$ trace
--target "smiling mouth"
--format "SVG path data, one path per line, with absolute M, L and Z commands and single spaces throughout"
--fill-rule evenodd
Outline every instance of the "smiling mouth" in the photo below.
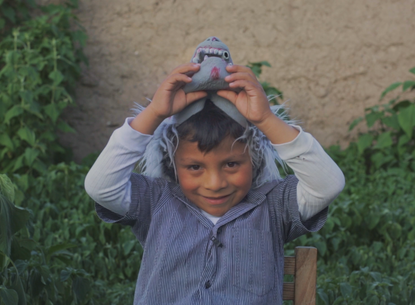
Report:
M 221 204 L 227 201 L 231 194 L 227 195 L 219 197 L 210 197 L 202 196 L 203 198 L 211 204 Z

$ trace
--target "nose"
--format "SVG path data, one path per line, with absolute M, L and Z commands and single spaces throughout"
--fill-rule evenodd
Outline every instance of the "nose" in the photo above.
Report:
M 205 187 L 207 190 L 214 191 L 218 191 L 222 189 L 227 187 L 228 183 L 225 176 L 219 172 L 214 171 L 216 172 L 212 172 L 206 173 L 205 183 Z

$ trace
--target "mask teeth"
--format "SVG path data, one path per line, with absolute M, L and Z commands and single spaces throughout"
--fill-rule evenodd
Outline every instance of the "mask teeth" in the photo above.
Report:
M 222 57 L 224 60 L 228 60 L 230 57 L 229 51 L 221 49 L 215 48 L 206 48 L 200 47 L 202 48 L 198 48 L 194 57 L 191 62 L 197 63 L 201 63 L 209 57 L 212 56 Z

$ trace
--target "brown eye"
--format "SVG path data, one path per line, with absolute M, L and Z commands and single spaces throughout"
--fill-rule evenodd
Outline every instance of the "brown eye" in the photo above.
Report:
M 192 165 L 188 166 L 188 169 L 191 170 L 196 171 L 200 169 L 200 166 L 198 165 Z
M 237 163 L 235 162 L 228 162 L 227 165 L 229 168 L 232 168 L 237 166 Z

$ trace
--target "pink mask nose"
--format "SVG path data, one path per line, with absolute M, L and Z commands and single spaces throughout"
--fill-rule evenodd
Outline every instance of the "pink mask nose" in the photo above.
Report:
M 212 37 L 211 41 L 219 41 L 216 37 Z

